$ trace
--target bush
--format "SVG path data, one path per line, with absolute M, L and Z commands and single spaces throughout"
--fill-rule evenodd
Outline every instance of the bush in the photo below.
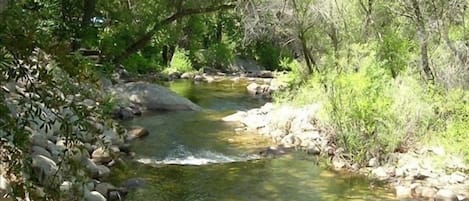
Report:
M 437 115 L 435 119 L 432 123 L 432 129 L 436 132 L 428 138 L 430 144 L 445 147 L 447 151 L 458 154 L 463 155 L 469 163 L 469 150 L 466 145 L 469 144 L 469 94 L 467 91 L 460 89 L 456 89 L 445 92 L 441 92 L 434 95 L 434 109 Z
M 441 123 L 435 121 L 440 118 L 434 112 L 434 102 L 436 98 L 432 90 L 415 77 L 407 74 L 403 70 L 394 80 L 389 72 L 388 68 L 384 66 L 390 64 L 378 60 L 372 46 L 357 46 L 353 47 L 360 47 L 360 51 L 355 51 L 353 56 L 346 62 L 341 61 L 337 64 L 346 71 L 340 72 L 330 70 L 311 76 L 304 82 L 289 82 L 295 84 L 300 83 L 297 88 L 274 95 L 279 101 L 299 104 L 322 103 L 323 108 L 319 116 L 322 121 L 334 128 L 334 138 L 337 145 L 345 149 L 346 156 L 352 161 L 360 164 L 364 164 L 373 157 L 384 159 L 387 154 L 398 151 L 403 152 L 410 148 L 410 145 L 437 129 L 431 126 L 441 127 Z M 293 69 L 302 69 L 300 64 L 294 61 L 282 60 L 282 65 L 292 67 L 292 72 L 286 77 L 295 80 L 305 74 Z M 456 123 L 453 129 L 460 131 L 462 123 Z M 347 69 L 345 65 L 353 65 Z
M 181 73 L 193 71 L 192 63 L 189 58 L 188 56 L 188 52 L 182 49 L 178 48 L 177 48 L 171 60 L 169 68 L 165 69 L 165 72 L 169 73 L 174 72 L 176 71 Z

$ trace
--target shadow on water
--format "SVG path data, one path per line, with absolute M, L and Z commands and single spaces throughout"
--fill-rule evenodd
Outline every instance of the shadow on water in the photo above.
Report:
M 148 165 L 133 161 L 126 167 L 113 171 L 112 180 L 117 183 L 131 177 L 143 178 L 148 182 L 147 186 L 130 194 L 128 200 L 137 201 L 141 200 L 170 201 L 216 201 L 267 200 L 271 201 L 292 200 L 319 200 L 393 200 L 388 192 L 380 188 L 369 189 L 369 181 L 362 177 L 357 177 L 347 174 L 338 174 L 322 169 L 308 156 L 302 153 L 292 153 L 275 159 L 250 160 L 250 154 L 259 148 L 266 146 L 269 142 L 261 136 L 247 133 L 243 134 L 236 134 L 233 129 L 240 125 L 220 121 L 222 117 L 237 110 L 245 110 L 262 105 L 262 100 L 250 97 L 245 93 L 245 84 L 233 84 L 229 82 L 196 85 L 189 82 L 176 82 L 170 84 L 170 88 L 180 94 L 191 99 L 207 110 L 199 112 L 160 112 L 137 118 L 127 123 L 131 125 L 140 125 L 149 129 L 151 134 L 147 137 L 132 144 L 132 148 L 137 154 L 137 158 Z

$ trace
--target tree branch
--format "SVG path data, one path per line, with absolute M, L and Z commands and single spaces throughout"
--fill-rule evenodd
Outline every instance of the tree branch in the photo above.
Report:
M 224 10 L 235 9 L 236 5 L 231 4 L 222 5 L 202 8 L 195 8 L 181 9 L 177 12 L 170 16 L 160 21 L 153 26 L 151 30 L 146 33 L 128 47 L 126 49 L 122 54 L 115 58 L 115 62 L 119 63 L 120 62 L 128 57 L 133 54 L 137 52 L 146 46 L 157 32 L 159 30 L 163 27 L 181 18 L 192 15 L 208 13 Z

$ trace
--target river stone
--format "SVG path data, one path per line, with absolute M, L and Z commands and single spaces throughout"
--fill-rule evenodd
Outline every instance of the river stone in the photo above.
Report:
M 95 190 L 106 197 L 109 198 L 109 192 L 116 189 L 116 187 L 111 184 L 104 182 L 102 183 L 100 183 L 96 185 Z
M 436 193 L 435 197 L 435 201 L 458 201 L 457 195 L 452 191 L 447 189 L 441 189 Z
M 32 156 L 32 165 L 31 165 L 34 171 L 37 176 L 39 181 L 41 184 L 45 184 L 51 181 L 52 177 L 55 177 L 58 170 L 58 168 L 55 162 L 49 158 L 46 157 L 42 155 L 36 155 Z M 56 178 L 54 179 L 59 179 L 57 178 Z
M 134 190 L 138 188 L 144 187 L 146 185 L 146 181 L 144 179 L 138 178 L 132 178 L 125 181 L 121 184 L 121 186 L 129 190 Z
M 132 129 L 128 131 L 127 135 L 128 135 L 127 139 L 130 140 L 141 138 L 145 136 L 149 135 L 149 131 L 146 129 L 142 127 L 133 127 Z
M 222 117 L 222 121 L 231 122 L 235 122 L 240 121 L 246 117 L 247 115 L 247 113 L 243 111 L 238 111 L 234 114 L 230 115 L 223 118 Z
M 131 82 L 129 83 L 121 84 L 114 86 L 110 89 L 110 93 L 115 95 L 119 99 L 124 102 L 132 102 L 133 104 L 140 105 L 149 110 L 201 110 L 201 107 L 191 102 L 191 101 L 160 85 L 143 82 Z
M 97 173 L 96 178 L 104 178 L 108 177 L 111 171 L 107 166 L 103 165 L 97 165 L 98 175 Z
M 48 158 L 52 158 L 50 153 L 45 148 L 38 146 L 32 146 L 32 154 L 35 155 L 42 155 Z
M 0 192 L 4 191 L 7 192 L 10 190 L 10 186 L 9 183 L 6 178 L 2 175 L 0 175 Z
M 194 81 L 200 82 L 205 80 L 205 77 L 201 75 L 197 75 L 194 77 Z
M 183 79 L 193 79 L 195 76 L 195 74 L 190 72 L 185 72 L 187 73 L 183 73 L 180 78 Z
M 408 186 L 398 185 L 396 186 L 395 187 L 395 195 L 397 199 L 399 199 L 410 198 L 411 196 L 412 188 Z
M 417 186 L 419 187 L 415 188 L 415 192 L 418 197 L 423 198 L 431 199 L 434 198 L 437 192 L 435 188 L 430 187 L 426 186 Z
M 72 189 L 73 183 L 69 181 L 64 181 L 60 186 L 60 191 L 63 192 L 68 192 Z
M 89 192 L 85 193 L 85 200 L 88 201 L 107 201 L 105 197 L 103 195 L 96 191 L 91 191 L 93 192 Z
M 376 167 L 378 168 L 374 168 L 371 172 L 373 176 L 377 178 L 377 179 L 384 180 L 388 179 L 390 175 L 388 173 L 386 169 L 387 168 L 381 167 Z
M 102 164 L 110 162 L 112 159 L 111 155 L 110 155 L 109 151 L 102 147 L 93 151 L 92 156 L 92 160 L 96 163 Z
M 30 141 L 32 145 L 35 145 L 41 147 L 47 147 L 48 140 L 46 136 L 41 134 L 36 133 L 36 134 L 31 135 L 30 137 Z

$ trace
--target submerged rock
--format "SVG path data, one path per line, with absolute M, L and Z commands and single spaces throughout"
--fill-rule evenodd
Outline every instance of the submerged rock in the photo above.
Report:
M 144 187 L 146 185 L 146 181 L 144 179 L 138 178 L 132 178 L 125 181 L 121 184 L 121 186 L 129 190 L 133 190 Z
M 266 157 L 270 158 L 274 157 L 288 153 L 289 149 L 287 147 L 279 146 L 270 146 L 272 147 L 268 147 L 258 152 L 258 156 L 259 155 L 262 157 Z
M 129 140 L 131 140 L 141 138 L 145 136 L 149 135 L 149 131 L 146 129 L 142 127 L 133 127 L 132 129 L 128 131 L 127 138 Z

